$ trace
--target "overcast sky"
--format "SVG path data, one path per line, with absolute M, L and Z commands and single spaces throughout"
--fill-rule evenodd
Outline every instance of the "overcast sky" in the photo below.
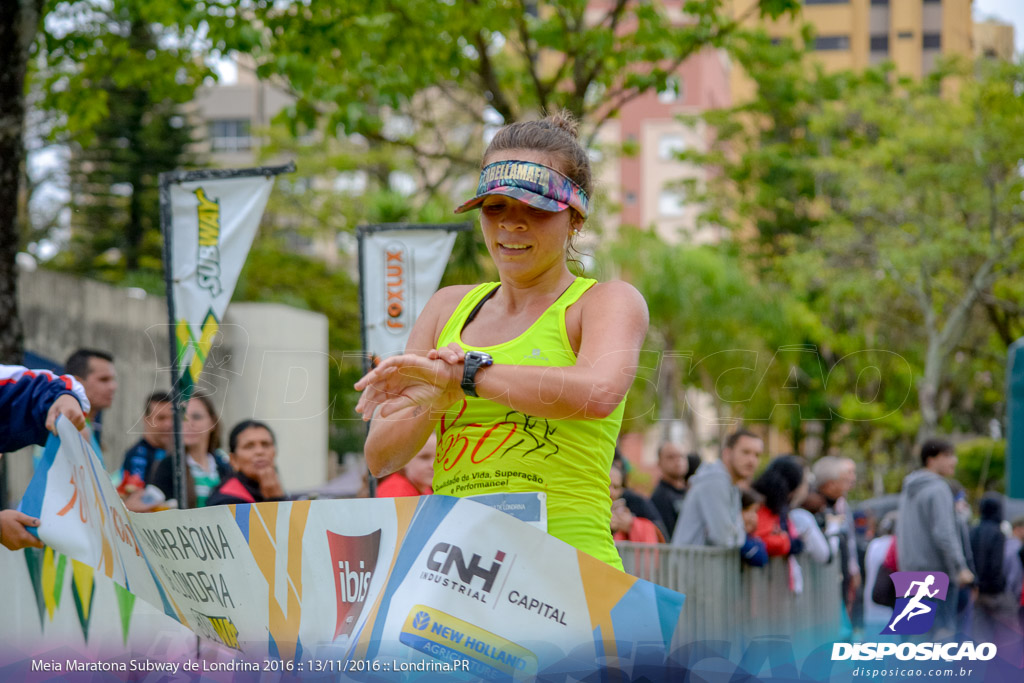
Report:
M 981 20 L 992 18 L 1013 24 L 1015 28 L 1015 40 L 1016 52 L 1018 56 L 1024 49 L 1024 0 L 974 0 L 973 9 L 975 20 Z

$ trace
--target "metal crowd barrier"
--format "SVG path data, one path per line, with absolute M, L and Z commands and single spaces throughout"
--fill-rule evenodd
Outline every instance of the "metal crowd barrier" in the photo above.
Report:
M 772 558 L 768 565 L 760 568 L 742 565 L 738 550 L 703 547 L 675 547 L 669 545 L 616 542 L 626 572 L 657 584 L 685 594 L 686 598 L 680 617 L 679 632 L 686 641 L 724 640 L 728 641 L 747 640 L 769 635 L 814 633 L 823 642 L 839 635 L 841 602 L 840 594 L 841 576 L 838 560 L 822 565 L 805 556 L 798 559 L 803 584 L 801 593 L 791 590 L 791 572 L 786 558 Z

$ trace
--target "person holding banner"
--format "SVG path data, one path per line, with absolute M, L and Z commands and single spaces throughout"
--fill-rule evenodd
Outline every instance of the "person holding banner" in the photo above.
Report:
M 428 302 L 415 323 L 404 354 L 385 359 L 354 386 L 363 392 L 356 410 L 372 421 L 364 452 L 371 471 L 378 477 L 400 469 L 436 430 L 439 444 L 433 485 L 435 494 L 462 496 L 499 492 L 546 493 L 548 533 L 617 568 L 622 566 L 610 532 L 609 472 L 627 392 L 632 383 L 649 320 L 646 303 L 635 287 L 620 281 L 601 282 L 573 275 L 566 263 L 588 213 L 593 180 L 587 151 L 579 144 L 576 123 L 569 114 L 556 114 L 539 121 L 513 123 L 499 130 L 487 149 L 476 195 L 455 211 L 459 213 L 480 207 L 482 235 L 499 274 L 499 283 L 442 288 Z
M 42 445 L 47 441 L 48 432 L 56 433 L 56 421 L 62 415 L 80 430 L 86 427 L 85 415 L 90 409 L 90 402 L 81 383 L 71 375 L 58 376 L 46 370 L 33 370 L 20 366 L 0 365 L 0 454 L 34 444 Z M 24 527 L 39 527 L 39 520 L 16 510 L 0 510 L 0 544 L 13 551 L 26 547 L 42 547 L 42 543 Z

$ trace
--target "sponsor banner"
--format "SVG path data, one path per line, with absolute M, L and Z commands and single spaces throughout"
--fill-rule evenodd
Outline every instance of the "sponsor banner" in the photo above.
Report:
M 175 311 L 175 336 L 181 377 L 186 394 L 197 382 L 251 246 L 274 182 L 274 175 L 268 173 L 238 177 L 203 179 L 172 183 L 169 188 L 171 217 L 172 267 L 172 293 Z
M 411 676 L 434 674 L 457 663 L 463 679 L 530 677 L 559 666 L 570 653 L 594 664 L 604 657 L 624 655 L 623 642 L 644 643 L 646 657 L 664 662 L 678 623 L 684 596 L 615 570 L 509 515 L 471 501 L 441 496 L 341 501 L 303 501 L 229 506 L 145 514 L 126 512 L 92 450 L 63 417 L 58 424 L 61 442 L 52 461 L 42 463 L 25 497 L 25 511 L 35 506 L 41 519 L 40 537 L 55 550 L 70 556 L 77 568 L 60 565 L 73 584 L 76 604 L 89 605 L 94 576 L 105 577 L 205 638 L 242 657 L 297 663 L 311 661 L 413 662 L 422 668 L 402 670 Z M 59 569 L 51 556 L 38 582 L 42 587 Z M 127 603 L 123 594 L 119 599 L 123 615 Z
M 464 229 L 461 225 L 441 226 L 388 230 L 360 230 L 361 287 L 365 350 L 370 357 L 381 358 L 404 352 L 411 328 L 427 301 L 439 285 L 453 247 L 457 230 Z

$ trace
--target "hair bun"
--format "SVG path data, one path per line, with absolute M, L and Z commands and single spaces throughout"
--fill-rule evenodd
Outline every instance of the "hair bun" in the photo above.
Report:
M 579 139 L 579 122 L 570 110 L 562 108 L 551 113 L 544 119 L 547 123 L 568 133 L 575 139 Z

